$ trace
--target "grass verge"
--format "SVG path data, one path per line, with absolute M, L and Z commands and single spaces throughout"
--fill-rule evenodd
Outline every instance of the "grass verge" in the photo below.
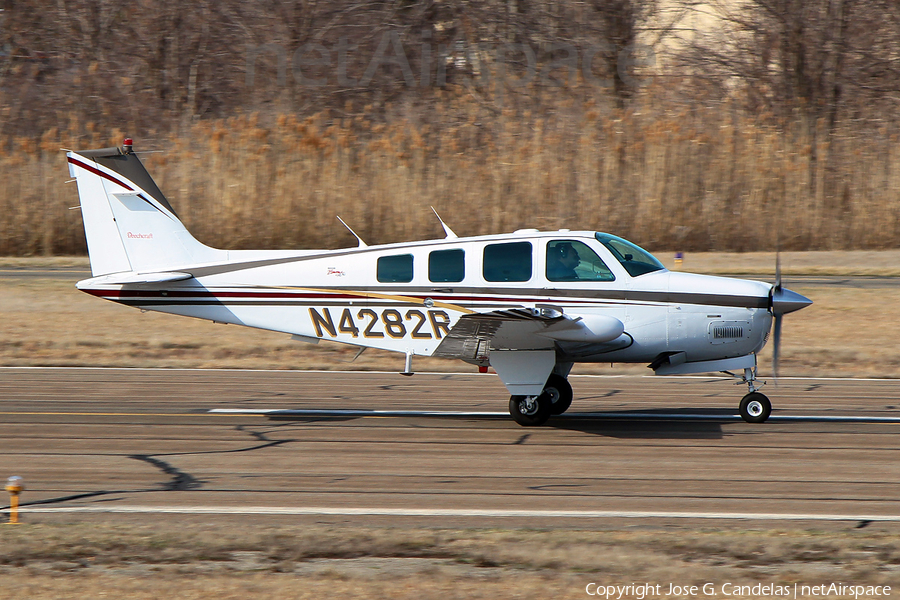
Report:
M 669 583 L 680 585 L 714 583 L 719 594 L 724 583 L 753 585 L 763 583 L 814 585 L 831 582 L 900 587 L 900 536 L 871 528 L 830 531 L 653 528 L 594 532 L 575 530 L 481 530 L 268 526 L 223 528 L 207 524 L 160 524 L 58 523 L 6 527 L 0 530 L 0 570 L 4 582 L 0 597 L 26 597 L 36 600 L 104 593 L 107 597 L 150 598 L 243 598 L 249 593 L 268 598 L 340 597 L 345 598 L 506 598 L 585 597 L 586 584 L 625 585 L 636 582 L 661 585 L 657 597 L 667 597 Z

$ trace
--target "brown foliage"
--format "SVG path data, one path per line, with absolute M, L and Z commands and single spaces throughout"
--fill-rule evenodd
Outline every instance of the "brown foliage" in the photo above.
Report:
M 889 130 L 869 137 L 863 147 L 858 132 L 842 128 L 816 152 L 834 166 L 830 174 L 812 163 L 812 141 L 802 129 L 785 132 L 727 106 L 700 114 L 644 96 L 640 113 L 587 104 L 557 115 L 529 116 L 507 109 L 490 121 L 482 121 L 483 109 L 463 88 L 444 98 L 443 126 L 434 128 L 412 117 L 385 124 L 359 116 L 352 119 L 329 119 L 326 114 L 304 120 L 286 114 L 267 127 L 252 115 L 196 123 L 185 134 L 138 140 L 136 150 L 165 150 L 143 156 L 147 166 L 188 227 L 202 242 L 221 247 L 336 247 L 355 243 L 334 217 L 339 214 L 370 244 L 442 236 L 429 207 L 433 205 L 459 235 L 473 235 L 509 231 L 525 227 L 611 230 L 654 249 L 772 249 L 779 238 L 783 249 L 886 248 L 900 241 L 897 152 Z M 0 254 L 72 253 L 82 251 L 80 214 L 65 208 L 78 205 L 74 185 L 63 185 L 65 164 L 61 153 L 42 150 L 23 138 L 16 150 L 0 159 L 7 183 L 0 191 Z M 813 167 L 841 193 L 832 196 L 810 186 L 808 174 Z M 44 147 L 73 144 L 67 134 L 47 134 Z M 105 146 L 117 141 L 96 136 L 77 145 Z
M 635 42 L 665 39 L 696 3 L 678 2 L 679 13 L 654 0 L 581 3 L 509 0 L 358 2 L 147 2 L 6 0 L 0 18 L 0 175 L 0 254 L 53 254 L 85 251 L 73 186 L 62 186 L 64 164 L 56 148 L 88 148 L 120 143 L 125 131 L 137 138 L 137 150 L 162 150 L 144 160 L 191 230 L 207 244 L 232 247 L 332 247 L 353 242 L 333 218 L 339 213 L 371 243 L 423 238 L 441 234 L 428 208 L 432 204 L 461 235 L 506 231 L 521 227 L 603 229 L 623 235 L 653 248 L 741 250 L 772 248 L 778 238 L 786 249 L 897 247 L 900 239 L 895 120 L 900 27 L 896 7 L 885 0 L 754 0 L 740 4 L 714 1 L 724 25 L 684 45 L 657 45 L 656 66 L 646 66 L 629 54 Z

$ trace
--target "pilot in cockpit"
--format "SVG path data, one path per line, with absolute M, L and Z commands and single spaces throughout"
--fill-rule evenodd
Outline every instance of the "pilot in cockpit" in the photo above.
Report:
M 580 261 L 579 255 L 570 242 L 563 242 L 557 244 L 549 249 L 548 253 L 547 274 L 548 279 L 552 281 L 572 281 L 580 279 L 575 271 Z

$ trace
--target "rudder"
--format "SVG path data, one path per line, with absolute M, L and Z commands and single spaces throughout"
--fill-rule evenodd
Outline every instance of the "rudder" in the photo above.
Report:
M 115 147 L 96 150 L 67 152 L 70 175 L 76 179 L 92 271 L 94 277 L 113 273 L 160 271 L 186 265 L 214 261 L 221 258 L 223 252 L 204 245 L 190 235 L 137 156 L 132 151 L 128 139 L 123 149 Z

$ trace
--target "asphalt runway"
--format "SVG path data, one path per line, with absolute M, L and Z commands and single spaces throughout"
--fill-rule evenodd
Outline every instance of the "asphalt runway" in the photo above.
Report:
M 576 397 L 570 412 L 539 428 L 520 428 L 505 414 L 508 396 L 496 376 L 473 374 L 420 374 L 407 378 L 394 373 L 179 370 L 0 368 L 0 476 L 22 475 L 27 488 L 22 497 L 25 519 L 40 521 L 84 511 L 148 514 L 166 510 L 191 514 L 263 514 L 320 523 L 375 522 L 457 525 L 541 526 L 575 522 L 582 528 L 615 521 L 735 519 L 757 523 L 793 520 L 894 523 L 900 519 L 900 380 L 783 379 L 764 388 L 776 410 L 766 424 L 746 424 L 735 415 L 744 388 L 721 378 L 571 377 Z

